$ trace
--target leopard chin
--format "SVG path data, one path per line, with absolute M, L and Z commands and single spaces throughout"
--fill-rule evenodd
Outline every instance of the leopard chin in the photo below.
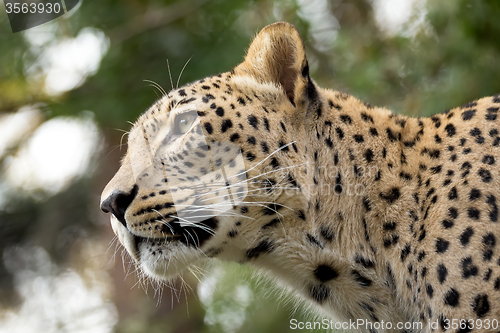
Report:
M 161 280 L 170 280 L 180 275 L 189 266 L 197 263 L 205 257 L 201 249 L 186 244 L 186 239 L 180 235 L 171 235 L 161 238 L 154 238 L 138 236 L 129 231 L 113 214 L 111 217 L 111 225 L 113 230 L 119 241 L 134 261 L 148 277 Z

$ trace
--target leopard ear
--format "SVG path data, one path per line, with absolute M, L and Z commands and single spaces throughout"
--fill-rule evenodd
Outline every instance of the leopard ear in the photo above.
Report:
M 295 107 L 305 103 L 306 98 L 315 97 L 316 93 L 315 87 L 309 76 L 309 68 L 305 53 L 305 46 L 296 28 L 291 24 L 284 22 L 278 22 L 265 27 L 260 31 L 251 44 L 248 51 L 244 62 L 234 69 L 236 73 L 251 76 L 263 83 L 273 83 L 281 86 L 290 101 Z

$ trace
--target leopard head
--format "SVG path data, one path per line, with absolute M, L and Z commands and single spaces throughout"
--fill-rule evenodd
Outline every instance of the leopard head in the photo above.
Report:
M 275 23 L 264 28 L 253 41 L 243 62 L 231 71 L 201 80 L 172 91 L 160 99 L 134 123 L 128 137 L 128 150 L 118 171 L 102 192 L 101 210 L 111 213 L 111 225 L 121 244 L 149 276 L 161 279 L 168 279 L 181 273 L 186 268 L 210 256 L 241 262 L 257 259 L 260 253 L 278 245 L 266 241 L 265 232 L 283 233 L 282 241 L 290 225 L 304 219 L 312 180 L 307 175 L 307 138 L 314 125 L 319 97 L 315 83 L 311 80 L 303 43 L 295 27 L 286 23 Z

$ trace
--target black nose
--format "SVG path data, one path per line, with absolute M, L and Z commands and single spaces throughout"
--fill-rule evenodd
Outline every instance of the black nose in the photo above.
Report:
M 101 210 L 106 213 L 111 212 L 126 228 L 126 223 L 124 215 L 126 210 L 137 194 L 138 190 L 138 186 L 136 184 L 128 194 L 122 191 L 115 191 L 104 200 L 101 204 Z

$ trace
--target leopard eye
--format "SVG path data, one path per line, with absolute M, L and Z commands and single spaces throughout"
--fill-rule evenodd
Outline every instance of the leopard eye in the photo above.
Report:
M 175 133 L 178 134 L 183 134 L 187 132 L 190 129 L 196 118 L 196 113 L 194 112 L 187 112 L 185 113 L 180 115 L 176 117 L 175 122 Z

